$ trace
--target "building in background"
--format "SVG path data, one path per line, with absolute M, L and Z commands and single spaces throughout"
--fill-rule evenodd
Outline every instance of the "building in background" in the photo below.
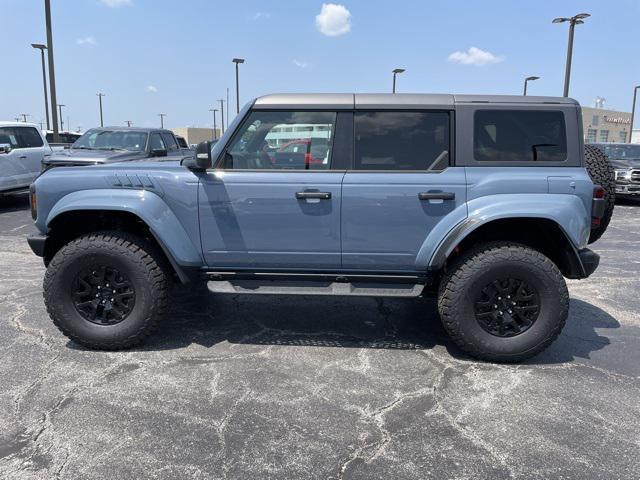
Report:
M 214 138 L 214 130 L 211 128 L 187 127 L 177 128 L 171 129 L 175 135 L 178 135 L 184 137 L 188 145 L 195 145 L 201 142 L 215 139 Z M 220 129 L 216 129 L 216 133 L 215 138 L 220 138 L 221 133 Z
M 603 142 L 628 142 L 631 129 L 631 113 L 600 108 L 582 107 L 584 139 L 586 143 Z

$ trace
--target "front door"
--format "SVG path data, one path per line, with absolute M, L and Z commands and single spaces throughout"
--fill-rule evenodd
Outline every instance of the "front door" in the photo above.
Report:
M 217 168 L 202 175 L 199 189 L 199 213 L 203 253 L 208 267 L 225 269 L 278 270 L 335 270 L 340 268 L 340 231 L 341 187 L 344 171 L 332 169 L 338 162 L 333 148 L 337 112 L 272 111 L 256 110 L 251 112 L 225 150 L 221 163 Z M 301 145 L 305 153 L 291 152 L 291 145 Z
M 465 218 L 466 181 L 464 167 L 450 167 L 451 147 L 451 113 L 444 111 L 361 111 L 355 113 L 355 155 L 353 169 L 346 173 L 343 183 L 342 227 L 343 268 L 348 270 L 391 271 L 417 271 L 425 268 L 416 258 L 428 235 L 445 216 L 451 215 L 460 219 Z
M 2 172 L 0 182 L 0 189 L 9 189 L 27 186 L 34 181 L 41 171 L 41 163 L 44 153 L 44 142 L 35 127 L 27 126 L 8 126 L 6 127 L 0 127 L 0 143 L 11 145 L 12 149 L 9 153 L 0 155 L 0 159 L 2 163 Z

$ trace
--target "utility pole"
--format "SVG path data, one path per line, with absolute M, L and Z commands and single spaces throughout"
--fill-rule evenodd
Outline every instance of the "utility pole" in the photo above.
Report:
M 569 22 L 569 33 L 566 62 L 565 73 L 565 79 L 563 96 L 568 98 L 570 80 L 574 34 L 575 26 L 584 23 L 584 19 L 590 17 L 590 14 L 586 13 L 581 13 L 569 18 L 563 17 L 559 17 L 554 19 L 551 23 L 560 23 Z
M 132 121 L 128 120 L 125 122 L 127 123 L 127 127 L 131 127 Z
M 159 113 L 158 116 L 160 116 L 161 122 L 161 128 L 164 128 L 164 122 L 163 120 L 166 115 L 165 113 Z
M 21 114 L 20 114 L 23 118 L 23 122 L 26 123 L 27 123 L 27 117 L 32 115 L 23 113 Z
M 44 94 L 45 110 L 47 129 L 48 130 L 50 129 L 48 100 L 47 83 L 45 63 L 44 50 L 48 48 L 43 44 L 30 44 L 35 49 L 39 49 L 41 54 L 41 59 L 43 80 Z
M 60 131 L 63 131 L 64 129 L 63 127 L 64 125 L 62 113 L 62 108 L 66 106 L 67 105 L 61 104 L 58 105 L 59 111 Z
M 225 130 L 224 125 L 224 99 L 219 99 L 220 104 L 221 108 L 221 126 L 222 124 L 221 130 L 221 134 L 224 134 Z
M 102 128 L 104 126 L 103 121 L 103 116 L 102 97 L 106 95 L 100 92 L 96 94 L 99 98 L 100 119 L 100 124 Z
M 45 0 L 45 13 L 47 37 L 48 57 L 49 76 L 51 100 L 52 126 L 53 126 L 53 143 L 59 143 L 60 139 L 59 137 L 58 122 L 56 108 L 57 103 L 55 81 L 54 57 L 53 52 L 53 40 L 51 16 L 50 0 Z
M 217 138 L 216 116 L 216 112 L 219 110 L 217 109 L 212 108 L 208 110 L 211 112 L 213 112 L 213 121 L 214 131 L 214 135 L 213 139 L 216 140 Z

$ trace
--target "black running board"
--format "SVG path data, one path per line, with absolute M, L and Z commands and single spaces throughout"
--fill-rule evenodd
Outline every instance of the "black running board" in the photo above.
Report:
M 426 277 L 416 275 L 392 274 L 359 274 L 303 273 L 243 272 L 206 272 L 209 290 L 215 293 L 247 294 L 296 295 L 360 296 L 385 297 L 417 297 L 421 295 L 425 287 Z

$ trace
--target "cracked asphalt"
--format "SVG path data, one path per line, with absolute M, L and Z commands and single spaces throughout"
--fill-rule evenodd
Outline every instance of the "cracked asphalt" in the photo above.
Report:
M 439 323 L 433 301 L 397 299 L 198 295 L 189 289 L 175 288 L 171 310 L 160 331 L 141 349 L 115 353 L 88 351 L 69 341 L 54 328 L 45 311 L 40 288 L 45 267 L 28 249 L 24 236 L 32 229 L 26 196 L 0 197 L 0 479 L 270 478 L 304 479 L 553 478 L 640 479 L 640 205 L 618 205 L 609 231 L 593 248 L 603 256 L 600 268 L 587 280 L 569 282 L 571 309 L 566 329 L 548 351 L 521 365 L 496 365 L 472 361 L 450 343 Z

